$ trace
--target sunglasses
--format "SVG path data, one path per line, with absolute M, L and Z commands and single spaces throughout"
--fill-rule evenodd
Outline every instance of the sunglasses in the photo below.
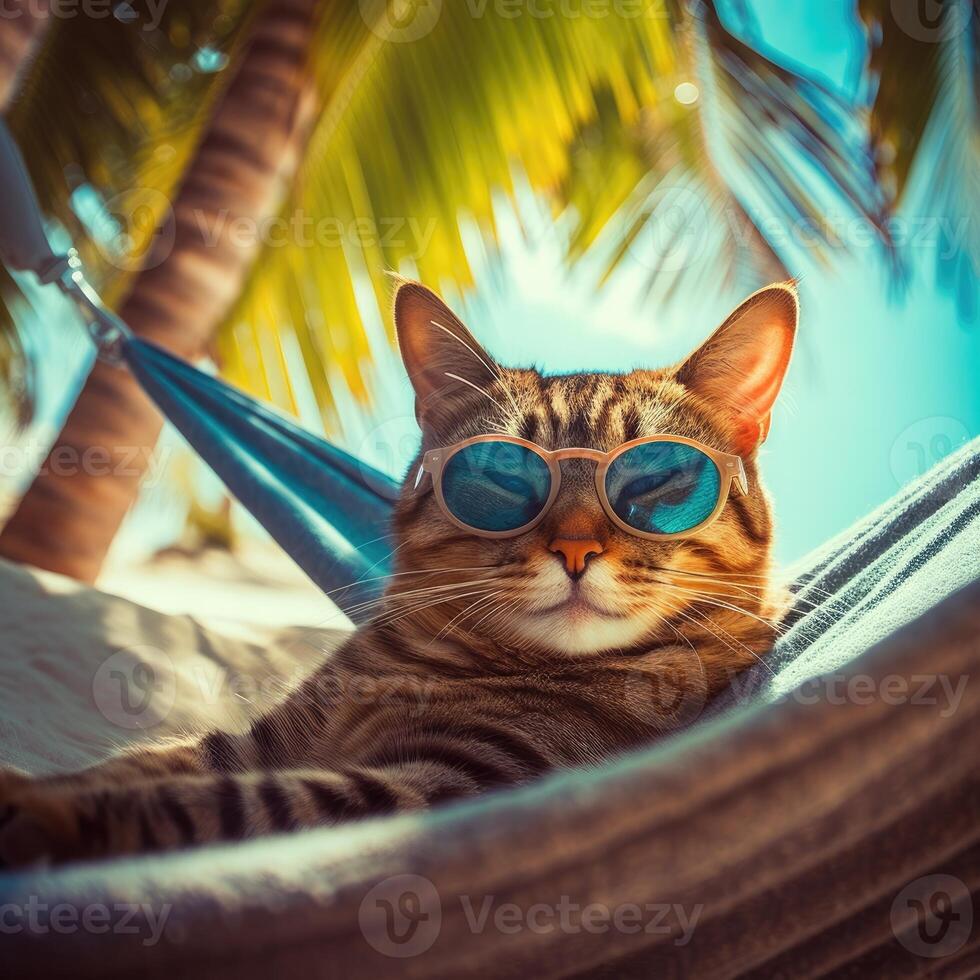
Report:
M 716 519 L 724 508 L 733 484 L 744 495 L 749 489 L 742 459 L 680 436 L 662 435 L 630 441 L 607 453 L 579 447 L 549 451 L 531 442 L 514 437 L 483 435 L 425 453 L 416 486 L 426 472 L 431 477 L 438 506 L 453 524 L 476 535 L 492 538 L 514 537 L 532 529 L 545 517 L 558 495 L 561 482 L 561 460 L 586 459 L 596 463 L 595 488 L 601 506 L 613 524 L 624 531 L 643 538 L 666 540 L 694 535 Z

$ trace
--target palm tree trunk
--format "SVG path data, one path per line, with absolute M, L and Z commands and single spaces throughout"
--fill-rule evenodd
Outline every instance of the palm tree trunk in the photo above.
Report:
M 187 358 L 199 358 L 239 294 L 258 251 L 258 235 L 243 235 L 241 219 L 257 224 L 274 215 L 298 161 L 315 105 L 308 64 L 317 0 L 269 0 L 257 16 L 236 74 L 219 102 L 179 187 L 171 214 L 162 221 L 156 244 L 119 312 L 135 333 Z M 97 362 L 39 475 L 0 535 L 0 556 L 94 582 L 121 522 L 137 493 L 164 420 L 127 371 Z
M 44 0 L 6 0 L 0 22 L 0 113 L 5 112 L 18 86 L 21 77 L 49 22 L 47 4 Z

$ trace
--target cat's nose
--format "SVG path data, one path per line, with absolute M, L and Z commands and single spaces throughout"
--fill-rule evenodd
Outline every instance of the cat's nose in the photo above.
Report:
M 548 550 L 562 556 L 567 573 L 574 579 L 579 578 L 584 572 L 588 561 L 593 557 L 602 553 L 604 549 L 600 542 L 594 539 L 570 538 L 554 538 L 548 546 Z

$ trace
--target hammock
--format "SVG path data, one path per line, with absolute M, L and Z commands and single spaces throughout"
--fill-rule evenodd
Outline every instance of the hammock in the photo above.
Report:
M 42 283 L 56 283 L 81 309 L 101 358 L 127 366 L 166 417 L 241 502 L 306 573 L 356 623 L 369 614 L 364 600 L 376 598 L 383 590 L 393 549 L 387 532 L 399 484 L 383 473 L 297 425 L 280 413 L 133 334 L 102 302 L 85 280 L 74 251 L 59 256 L 51 248 L 44 233 L 39 208 L 20 154 L 4 124 L 0 121 L 0 185 L 6 189 L 0 208 L 0 256 L 11 269 L 34 272 Z

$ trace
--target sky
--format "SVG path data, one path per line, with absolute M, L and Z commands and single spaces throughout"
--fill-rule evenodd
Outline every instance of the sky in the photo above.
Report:
M 864 242 L 834 253 L 827 268 L 805 254 L 797 256 L 801 285 L 802 316 L 796 353 L 759 462 L 777 519 L 777 560 L 792 563 L 874 509 L 943 456 L 980 433 L 980 322 L 959 314 L 953 297 L 937 284 L 941 220 L 923 200 L 931 176 L 925 159 L 902 213 L 915 237 L 906 250 L 910 275 L 904 290 L 896 290 L 876 249 Z M 704 288 L 697 297 L 681 295 L 665 305 L 642 298 L 646 271 L 641 255 L 631 254 L 604 288 L 596 286 L 597 270 L 586 261 L 569 270 L 563 258 L 564 231 L 526 188 L 513 204 L 500 199 L 500 255 L 491 262 L 475 234 L 468 237 L 478 288 L 460 301 L 460 311 L 477 337 L 502 363 L 533 364 L 547 372 L 658 367 L 676 361 L 706 337 L 744 296 L 719 288 L 717 271 L 703 261 Z M 841 91 L 852 92 L 859 79 L 862 34 L 851 16 L 852 0 L 753 0 L 749 39 L 819 75 Z M 348 449 L 400 477 L 418 444 L 411 392 L 393 351 L 381 349 L 375 369 L 377 398 L 370 412 L 349 406 L 344 419 Z M 45 374 L 61 379 L 48 393 L 44 415 L 49 428 L 71 392 L 63 377 L 84 371 L 84 346 L 59 352 L 60 367 L 47 360 Z M 117 550 L 163 543 L 177 517 L 157 500 L 152 535 L 138 512 Z

